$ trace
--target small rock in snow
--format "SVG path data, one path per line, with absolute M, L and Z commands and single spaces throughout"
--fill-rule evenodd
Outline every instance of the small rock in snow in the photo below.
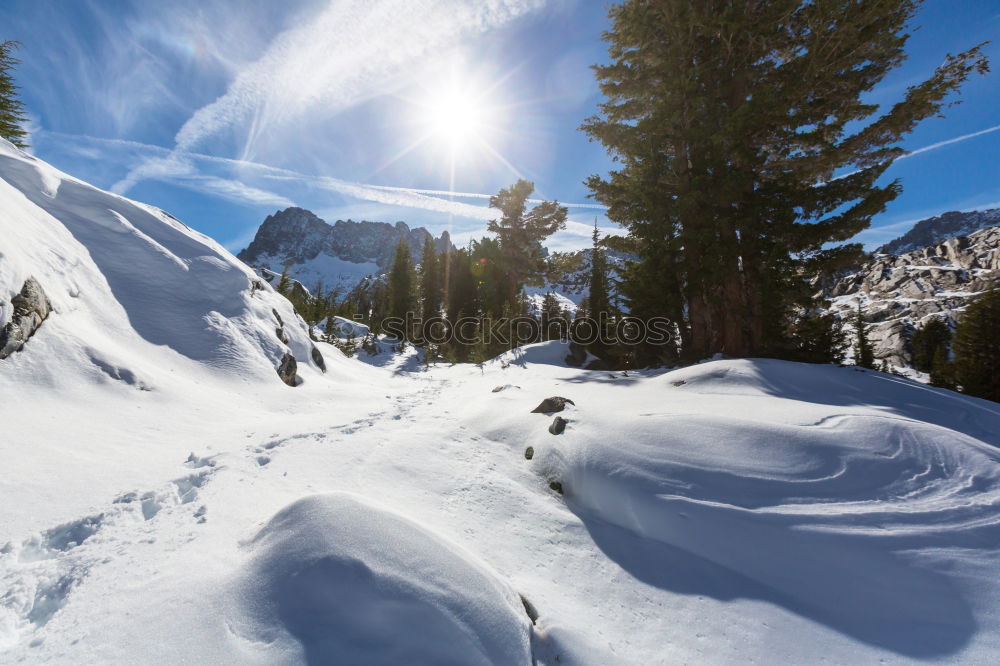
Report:
M 548 429 L 551 434 L 555 435 L 559 435 L 563 433 L 568 422 L 568 420 L 560 416 L 556 416 L 553 421 L 550 425 Z
M 562 397 L 555 396 L 544 399 L 531 413 L 543 413 L 548 414 L 563 411 L 567 403 L 575 406 L 575 404 L 572 400 Z

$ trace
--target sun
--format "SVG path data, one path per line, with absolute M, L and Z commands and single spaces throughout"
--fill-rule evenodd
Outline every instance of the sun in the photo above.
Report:
M 428 123 L 436 136 L 444 139 L 455 146 L 463 145 L 480 134 L 484 128 L 485 114 L 479 103 L 471 94 L 453 90 L 435 94 L 427 104 L 427 117 Z
M 452 153 L 467 153 L 476 144 L 480 144 L 489 137 L 491 120 L 488 105 L 482 95 L 478 94 L 470 88 L 465 88 L 454 85 L 427 91 L 425 98 L 418 103 L 420 114 L 419 122 L 425 127 L 426 133 L 424 138 L 450 149 Z

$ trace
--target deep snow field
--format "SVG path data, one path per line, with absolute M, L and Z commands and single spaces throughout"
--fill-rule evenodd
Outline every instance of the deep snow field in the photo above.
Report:
M 552 342 L 517 350 L 483 365 L 422 368 L 415 354 L 347 358 L 331 345 L 316 342 L 327 371 L 315 364 L 305 327 L 271 287 L 252 289 L 253 273 L 218 245 L 158 210 L 91 188 L 0 142 L 0 325 L 10 319 L 9 301 L 30 274 L 43 286 L 55 310 L 23 349 L 0 363 L 0 663 L 382 664 L 997 663 L 1000 641 L 1000 406 L 881 373 L 763 360 L 718 360 L 671 371 L 614 373 L 566 368 L 564 345 Z M 553 416 L 530 412 L 549 395 L 570 398 L 563 435 L 548 432 Z M 273 370 L 286 351 L 298 359 L 299 386 L 285 386 Z M 278 316 L 288 345 L 277 340 Z

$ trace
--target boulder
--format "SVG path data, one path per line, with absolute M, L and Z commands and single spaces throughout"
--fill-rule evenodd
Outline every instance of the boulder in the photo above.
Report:
M 311 357 L 314 363 L 325 373 L 326 371 L 325 359 L 320 352 L 315 346 L 312 346 L 311 351 Z
M 530 460 L 532 459 L 534 455 L 534 451 L 533 447 L 529 446 L 530 447 L 527 447 L 524 453 L 525 459 Z
M 568 420 L 560 416 L 556 416 L 553 421 L 550 425 L 548 429 L 551 434 L 555 435 L 559 435 L 563 433 L 568 422 Z
M 553 396 L 543 400 L 535 409 L 531 410 L 531 413 L 543 413 L 547 414 L 559 412 L 564 410 L 567 403 L 575 406 L 575 403 L 571 400 L 563 397 Z
M 276 369 L 278 375 L 284 383 L 290 386 L 297 386 L 297 364 L 296 360 L 292 354 L 286 352 L 280 362 Z
M 25 281 L 20 292 L 10 300 L 13 310 L 12 318 L 0 331 L 0 359 L 6 358 L 13 353 L 22 349 L 29 338 L 34 334 L 51 311 L 51 305 L 44 291 L 38 282 L 32 277 L 28 277 Z

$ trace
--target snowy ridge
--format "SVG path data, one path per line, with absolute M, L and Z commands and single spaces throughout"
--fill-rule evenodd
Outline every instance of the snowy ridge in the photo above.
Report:
M 151 388 L 174 379 L 176 370 L 186 373 L 232 374 L 257 381 L 276 381 L 274 369 L 288 350 L 305 366 L 311 365 L 311 345 L 305 327 L 298 325 L 291 304 L 266 287 L 256 291 L 254 274 L 218 244 L 161 211 L 97 189 L 23 153 L 4 141 L 0 143 L 0 235 L 4 240 L 0 265 L 0 299 L 7 301 L 30 275 L 38 280 L 55 309 L 28 344 L 33 352 L 7 358 L 0 381 L 13 383 L 47 374 L 53 382 L 67 382 L 82 370 L 91 377 L 104 373 L 114 379 Z M 275 336 L 276 314 L 286 322 L 287 347 Z

